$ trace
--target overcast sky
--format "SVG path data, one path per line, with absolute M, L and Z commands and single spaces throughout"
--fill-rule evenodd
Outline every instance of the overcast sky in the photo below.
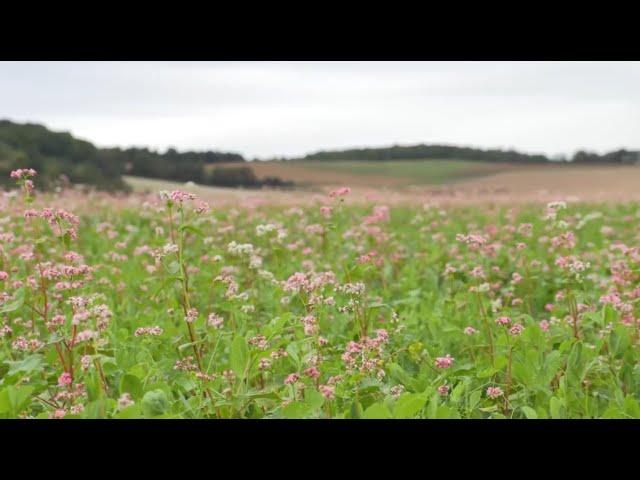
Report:
M 194 62 L 0 62 L 0 118 L 41 123 L 55 130 L 66 130 L 99 146 L 146 146 L 156 149 L 216 149 L 238 152 L 249 158 L 304 154 L 322 149 L 421 143 L 442 143 L 482 147 L 513 148 L 526 152 L 552 155 L 586 148 L 600 152 L 624 147 L 640 149 L 640 62 Z

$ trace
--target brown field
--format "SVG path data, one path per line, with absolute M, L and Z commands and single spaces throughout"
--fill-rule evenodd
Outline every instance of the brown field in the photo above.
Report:
M 352 187 L 394 187 L 398 188 L 416 185 L 438 185 L 454 183 L 471 178 L 476 178 L 501 172 L 526 168 L 518 165 L 450 160 L 398 160 L 377 162 L 357 161 L 288 161 L 284 162 L 264 161 L 254 161 L 249 164 L 258 178 L 276 177 L 293 182 L 308 189 L 346 184 Z M 209 165 L 211 169 L 216 167 L 227 168 L 238 167 L 237 163 Z
M 555 165 L 540 167 L 519 172 L 509 171 L 482 178 L 475 179 L 459 186 L 466 189 L 479 190 L 500 191 L 506 194 L 521 195 L 526 197 L 555 195 L 572 196 L 585 201 L 598 200 L 620 200 L 640 198 L 640 166 L 586 166 Z
M 187 187 L 195 193 L 216 202 L 256 205 L 263 203 L 289 204 L 321 202 L 323 194 L 338 186 L 349 186 L 353 189 L 348 202 L 370 201 L 393 204 L 402 203 L 435 203 L 441 205 L 484 203 L 502 204 L 559 200 L 595 202 L 604 201 L 621 202 L 640 199 L 640 166 L 597 166 L 589 167 L 562 165 L 548 165 L 533 167 L 516 167 L 510 166 L 503 171 L 453 183 L 437 185 L 408 185 L 401 180 L 385 178 L 386 183 L 376 176 L 326 172 L 320 177 L 324 183 L 315 182 L 311 188 L 298 188 L 292 191 L 232 189 L 197 186 Z M 183 184 L 129 177 L 128 181 L 139 191 L 155 191 L 177 187 L 184 188 Z M 256 168 L 258 176 L 282 173 L 283 169 L 292 168 L 290 175 L 303 173 L 301 167 L 286 165 L 275 165 L 263 164 Z M 304 172 L 307 177 L 297 177 L 318 180 L 309 172 Z

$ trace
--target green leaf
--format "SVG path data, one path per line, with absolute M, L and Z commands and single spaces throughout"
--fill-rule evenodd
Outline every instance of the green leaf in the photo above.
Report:
M 114 418 L 119 419 L 124 419 L 141 418 L 142 414 L 141 407 L 137 404 L 135 404 L 125 408 L 114 415 Z
M 316 390 L 311 388 L 307 388 L 304 393 L 305 402 L 312 410 L 316 410 L 322 407 L 324 403 L 324 399 L 323 395 Z
M 69 231 L 66 231 L 62 237 L 62 241 L 66 249 L 69 249 L 71 244 L 71 235 Z
M 498 369 L 492 367 L 488 367 L 478 372 L 476 375 L 479 379 L 491 377 L 499 371 Z
M 230 367 L 238 378 L 242 380 L 246 377 L 249 358 L 249 353 L 247 344 L 245 338 L 239 335 L 232 340 L 230 355 Z
M 623 418 L 624 416 L 618 407 L 614 404 L 609 406 L 603 414 L 601 418 L 606 419 Z
M 536 411 L 532 408 L 528 406 L 523 406 L 521 407 L 520 407 L 523 413 L 527 419 L 537 419 L 538 415 Z
M 563 418 L 562 409 L 562 401 L 556 397 L 551 397 L 549 406 L 550 410 L 551 418 L 554 419 L 559 419 Z
M 9 372 L 8 370 L 7 375 L 12 375 L 16 373 L 21 372 L 27 375 L 37 372 L 41 371 L 43 369 L 42 365 L 43 359 L 42 355 L 34 354 L 36 355 L 30 355 L 19 361 L 10 361 L 6 362 L 10 367 Z
M 499 356 L 495 358 L 494 364 L 494 368 L 498 371 L 507 366 L 508 362 L 508 361 L 507 357 L 503 356 Z
M 629 395 L 625 397 L 623 407 L 624 405 L 624 412 L 628 415 L 633 418 L 640 418 L 640 406 L 637 400 L 633 396 Z
M 307 417 L 311 413 L 312 409 L 309 405 L 301 402 L 291 402 L 285 407 L 281 410 L 281 415 L 286 418 L 297 419 L 301 419 Z
M 0 307 L 0 314 L 7 313 L 17 310 L 23 306 L 25 298 L 25 288 L 21 286 L 16 292 L 14 296 L 14 300 L 11 301 L 4 304 Z
M 615 357 L 622 356 L 627 349 L 630 348 L 631 340 L 627 328 L 619 326 L 615 328 L 610 332 L 609 339 L 610 347 L 611 351 Z
M 454 409 L 446 405 L 442 405 L 438 407 L 435 418 L 438 419 L 459 419 L 460 417 L 459 413 Z
M 203 232 L 201 230 L 194 226 L 189 224 L 185 224 L 180 227 L 180 230 L 186 232 L 191 232 L 196 234 L 196 235 L 204 237 L 205 236 Z
M 367 408 L 364 412 L 362 418 L 367 419 L 388 419 L 392 418 L 391 413 L 385 405 L 381 403 L 374 403 Z
M 301 363 L 300 358 L 298 354 L 298 347 L 296 343 L 293 342 L 288 344 L 286 348 L 286 352 L 288 353 L 288 357 L 292 360 L 297 369 L 300 369 Z
M 30 386 L 17 386 L 11 385 L 0 391 L 0 414 L 8 413 L 12 417 L 16 417 L 30 402 L 34 387 Z
M 362 418 L 363 413 L 361 404 L 356 400 L 354 400 L 351 405 L 350 408 L 350 418 L 358 419 Z
M 142 383 L 139 378 L 130 374 L 126 374 L 121 377 L 119 388 L 120 394 L 126 393 L 130 394 L 133 399 L 138 399 L 142 396 L 143 388 Z
M 169 408 L 169 401 L 166 394 L 163 390 L 158 389 L 146 392 L 142 400 L 142 409 L 145 416 L 149 417 L 153 417 L 161 415 L 167 412 Z
M 477 390 L 475 391 L 469 395 L 468 404 L 468 410 L 470 411 L 474 409 L 478 404 L 481 400 L 482 392 L 481 390 Z
M 399 397 L 395 405 L 394 412 L 394 418 L 413 418 L 425 405 L 427 400 L 427 396 L 423 394 L 411 393 L 405 393 Z
M 390 373 L 390 377 L 394 380 L 404 385 L 411 383 L 411 378 L 404 370 L 401 366 L 395 363 L 388 363 L 387 367 Z

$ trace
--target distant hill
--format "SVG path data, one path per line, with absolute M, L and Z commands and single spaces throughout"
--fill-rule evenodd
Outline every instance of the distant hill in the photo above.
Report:
M 26 167 L 34 168 L 40 173 L 34 180 L 38 186 L 48 188 L 63 175 L 72 182 L 94 185 L 100 189 L 111 190 L 124 189 L 125 185 L 121 178 L 122 164 L 111 159 L 89 142 L 77 139 L 67 132 L 54 132 L 41 125 L 33 124 L 19 124 L 4 120 L 0 120 L 0 183 L 10 183 L 9 172 L 15 168 Z
M 46 189 L 67 181 L 76 184 L 87 184 L 103 190 L 124 190 L 128 188 L 121 175 L 127 175 L 176 181 L 191 181 L 204 185 L 258 187 L 265 186 L 291 186 L 293 182 L 285 181 L 276 176 L 257 177 L 251 165 L 238 153 L 211 151 L 192 151 L 180 152 L 172 148 L 163 153 L 144 148 L 98 148 L 91 143 L 74 137 L 69 132 L 55 132 L 42 125 L 28 123 L 22 124 L 0 119 L 0 186 L 10 184 L 9 171 L 23 167 L 35 168 L 39 173 L 35 180 L 37 187 Z M 493 149 L 486 150 L 446 145 L 422 145 L 377 148 L 367 148 L 316 152 L 294 160 L 323 161 L 347 160 L 354 161 L 433 160 L 456 160 L 518 164 L 541 164 L 553 161 L 545 156 Z M 576 153 L 569 161 L 578 164 L 619 164 L 640 162 L 640 153 L 622 149 L 602 155 L 581 151 Z
M 206 185 L 259 187 L 265 183 L 276 186 L 284 183 L 277 179 L 258 179 L 241 154 L 215 151 L 197 152 L 193 151 L 181 152 L 171 148 L 162 154 L 145 148 L 97 148 L 92 143 L 73 137 L 69 132 L 54 132 L 42 125 L 26 123 L 22 124 L 0 119 L 0 185 L 12 183 L 8 177 L 11 170 L 27 166 L 36 169 L 39 173 L 35 180 L 38 187 L 46 189 L 68 180 L 72 183 L 90 185 L 102 190 L 124 190 L 128 188 L 122 178 L 123 174 L 177 181 L 192 181 Z M 232 168 L 204 168 L 219 163 L 239 165 Z
M 483 149 L 445 145 L 434 145 L 421 144 L 410 146 L 400 146 L 396 145 L 389 147 L 321 151 L 304 156 L 299 160 L 323 160 L 327 161 L 346 160 L 379 161 L 402 160 L 444 160 L 449 159 L 487 162 L 520 163 L 533 164 L 559 161 L 540 154 L 525 154 L 513 150 Z M 635 163 L 640 161 L 640 153 L 622 149 L 602 155 L 583 151 L 578 152 L 568 161 L 581 164 L 588 163 Z

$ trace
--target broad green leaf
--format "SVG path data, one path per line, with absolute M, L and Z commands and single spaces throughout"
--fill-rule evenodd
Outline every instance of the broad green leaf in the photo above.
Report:
M 9 362 L 5 362 L 11 366 L 7 374 L 10 375 L 20 372 L 28 375 L 42 370 L 43 356 L 36 354 L 34 355 L 30 355 L 19 361 Z
M 624 412 L 628 415 L 633 418 L 640 418 L 640 406 L 637 400 L 633 396 L 629 395 L 625 397 L 624 404 Z
M 562 401 L 556 397 L 551 397 L 550 400 L 549 407 L 552 420 L 553 419 L 559 419 L 564 418 L 562 412 Z
M 425 406 L 427 399 L 426 395 L 413 393 L 405 393 L 400 396 L 396 402 L 394 410 L 394 418 L 411 418 L 414 416 Z
M 312 409 L 309 405 L 301 402 L 292 402 L 282 409 L 281 414 L 284 418 L 298 419 L 302 419 L 307 417 L 311 413 Z
M 157 389 L 145 393 L 142 400 L 142 408 L 143 412 L 146 417 L 156 417 L 167 412 L 169 408 L 169 401 L 166 394 L 163 390 Z
M 305 403 L 313 410 L 319 409 L 324 403 L 324 398 L 321 393 L 316 390 L 312 388 L 306 388 L 304 394 L 305 399 Z
M 367 419 L 387 419 L 391 418 L 391 413 L 387 407 L 381 403 L 374 403 L 367 408 L 364 412 L 362 418 Z
M 16 292 L 14 296 L 14 300 L 3 304 L 0 308 L 0 314 L 8 313 L 17 310 L 23 306 L 25 298 L 25 288 L 21 286 Z
M 243 336 L 237 335 L 233 340 L 231 344 L 230 357 L 230 365 L 236 376 L 242 381 L 247 376 L 247 370 L 249 359 L 249 353 L 247 344 L 245 339 Z
M 120 381 L 119 390 L 121 395 L 124 393 L 129 393 L 133 399 L 138 399 L 142 396 L 143 388 L 142 383 L 138 377 L 130 374 L 126 374 L 122 376 Z

